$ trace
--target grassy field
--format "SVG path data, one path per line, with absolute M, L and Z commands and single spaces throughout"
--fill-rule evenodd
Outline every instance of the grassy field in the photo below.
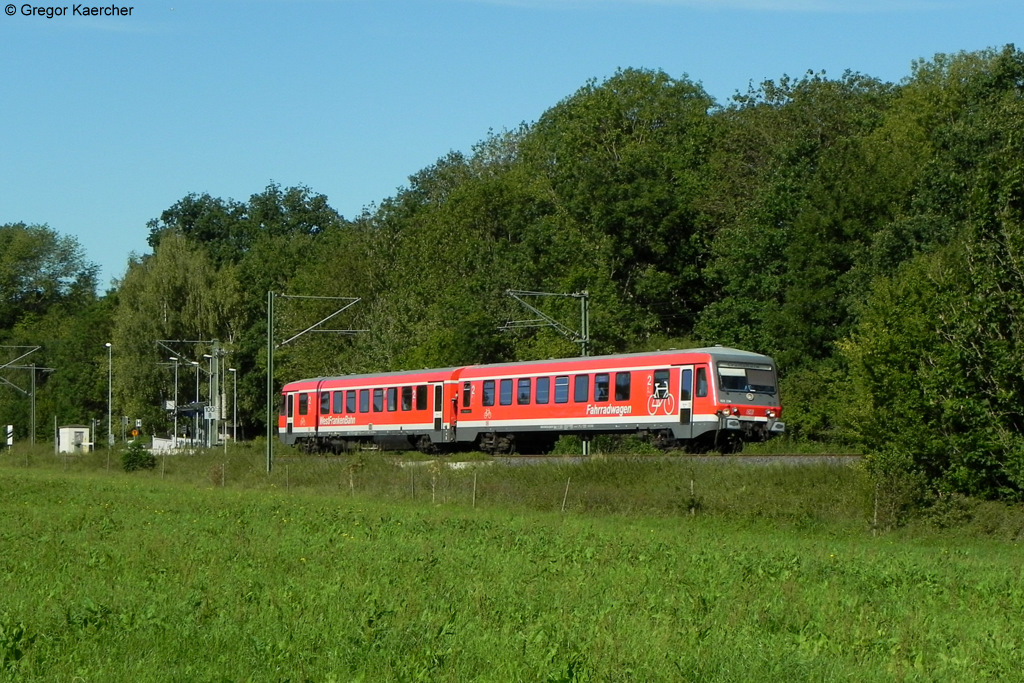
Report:
M 761 467 L 671 459 L 640 459 L 519 467 L 470 462 L 458 469 L 423 460 L 411 465 L 377 455 L 332 459 L 280 457 L 268 476 L 258 448 L 166 459 L 149 472 L 122 473 L 115 456 L 108 471 L 103 452 L 66 462 L 42 451 L 0 455 L 0 680 L 93 681 L 533 681 L 970 680 L 1017 677 L 1024 668 L 1024 578 L 1012 513 L 979 538 L 972 526 L 943 531 L 924 524 L 876 535 L 871 528 L 871 488 L 856 467 L 817 464 Z

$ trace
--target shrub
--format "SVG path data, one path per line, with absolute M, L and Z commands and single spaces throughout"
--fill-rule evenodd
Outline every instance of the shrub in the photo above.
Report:
M 156 465 L 156 458 L 152 453 L 146 450 L 139 439 L 134 439 L 122 455 L 123 469 L 128 472 L 144 469 L 154 469 Z

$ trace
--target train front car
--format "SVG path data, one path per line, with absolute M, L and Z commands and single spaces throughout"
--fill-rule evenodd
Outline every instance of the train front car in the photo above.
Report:
M 739 450 L 744 442 L 761 441 L 784 433 L 785 425 L 781 418 L 781 404 L 774 361 L 768 356 L 722 347 L 707 349 L 712 362 L 713 392 L 716 420 L 716 447 L 722 450 Z
M 760 441 L 784 431 L 773 362 L 768 356 L 722 347 L 715 347 L 471 366 L 453 374 L 459 385 L 458 439 L 488 453 L 541 452 L 553 445 L 558 437 L 568 435 L 589 439 L 604 434 L 635 434 L 665 448 L 682 448 L 694 452 L 712 451 L 735 452 L 747 441 Z

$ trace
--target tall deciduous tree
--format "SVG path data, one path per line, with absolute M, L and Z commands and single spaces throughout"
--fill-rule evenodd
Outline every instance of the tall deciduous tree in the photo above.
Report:
M 890 279 L 878 279 L 845 351 L 863 404 L 871 407 L 857 422 L 865 441 L 875 453 L 893 452 L 904 466 L 921 472 L 935 488 L 982 496 L 1019 499 L 1024 491 L 1024 425 L 1018 405 L 1024 390 L 1020 369 L 1024 363 L 1024 264 L 1024 54 L 1008 49 L 937 58 L 934 64 L 917 66 L 918 80 L 911 85 L 944 96 L 935 100 L 945 114 L 934 119 L 935 153 L 920 191 L 929 212 L 949 216 L 956 230 L 948 246 L 917 257 Z
M 185 360 L 202 360 L 201 355 L 209 352 L 211 340 L 217 339 L 229 346 L 236 341 L 239 323 L 237 312 L 240 291 L 234 268 L 215 269 L 204 248 L 177 234 L 170 234 L 163 237 L 155 253 L 132 262 L 119 290 L 119 309 L 114 329 L 114 365 L 116 404 L 125 416 L 144 418 L 146 425 L 165 425 L 163 403 L 174 394 L 167 349 L 157 343 L 161 340 L 186 340 L 190 343 L 175 347 Z
M 341 231 L 348 223 L 329 205 L 326 197 L 305 187 L 284 188 L 272 183 L 246 201 L 226 200 L 206 195 L 188 195 L 150 222 L 150 243 L 158 255 L 166 242 L 173 252 L 183 248 L 198 250 L 205 273 L 192 272 L 188 281 L 210 287 L 210 293 L 220 298 L 203 303 L 201 314 L 208 312 L 211 305 L 230 305 L 230 310 L 218 314 L 220 329 L 204 322 L 205 340 L 216 334 L 222 341 L 231 340 L 230 356 L 225 360 L 237 369 L 239 413 L 244 432 L 254 433 L 263 419 L 265 395 L 266 299 L 268 290 L 283 293 L 291 290 L 293 281 L 311 280 L 308 271 L 320 271 L 322 265 L 338 262 L 334 254 L 318 251 L 317 245 L 324 237 Z M 317 283 L 312 287 L 326 287 L 310 293 L 308 285 L 297 285 L 300 293 L 334 294 L 334 286 Z M 289 370 L 287 353 L 280 368 Z
M 13 223 L 0 226 L 0 333 L 11 329 L 27 315 L 44 315 L 50 306 L 76 300 L 85 302 L 94 297 L 98 267 L 86 261 L 80 246 L 74 238 L 60 235 L 47 226 Z
M 55 373 L 36 371 L 36 417 L 55 415 L 62 421 L 82 422 L 94 415 L 105 394 L 97 385 L 101 375 L 90 361 L 102 348 L 102 339 L 109 329 L 109 310 L 97 299 L 95 290 L 98 267 L 86 261 L 81 248 L 74 238 L 60 235 L 46 226 L 13 223 L 0 226 L 0 346 L 40 347 L 17 365 L 55 368 Z M 19 438 L 28 435 L 32 399 L 24 393 L 31 391 L 30 369 L 8 369 L 1 374 L 8 382 L 0 382 L 0 413 L 15 426 Z M 0 365 L 28 349 L 9 350 L 0 355 Z M 37 436 L 50 432 L 45 420 L 36 419 Z
M 709 296 L 702 275 L 710 234 L 697 200 L 706 189 L 705 169 L 713 134 L 710 113 L 714 103 L 701 87 L 684 77 L 675 79 L 660 71 L 626 69 L 600 84 L 593 81 L 548 111 L 539 119 L 530 136 L 529 159 L 534 169 L 548 180 L 558 222 L 573 225 L 592 246 L 588 255 L 618 287 L 624 304 L 633 309 L 629 318 L 617 321 L 630 326 L 633 338 L 643 338 L 655 331 L 686 334 Z
M 853 316 L 848 307 L 857 299 L 844 279 L 876 228 L 889 217 L 888 193 L 877 194 L 889 181 L 862 142 L 882 123 L 891 98 L 892 87 L 859 74 L 848 73 L 833 81 L 819 74 L 769 81 L 740 97 L 718 116 L 718 143 L 713 163 L 717 183 L 704 200 L 718 225 L 708 272 L 721 296 L 703 311 L 697 328 L 703 338 L 773 353 L 786 366 L 827 358 Z

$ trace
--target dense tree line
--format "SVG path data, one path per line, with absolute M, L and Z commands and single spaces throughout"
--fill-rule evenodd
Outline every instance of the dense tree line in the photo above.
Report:
M 167 360 L 170 351 L 195 360 L 217 340 L 238 372 L 240 409 L 248 435 L 263 431 L 267 291 L 303 297 L 360 297 L 331 327 L 361 331 L 352 335 L 311 334 L 280 349 L 275 367 L 277 382 L 300 376 L 574 355 L 578 347 L 545 329 L 502 331 L 503 324 L 525 314 L 505 291 L 590 292 L 593 351 L 600 353 L 719 343 L 771 354 L 778 360 L 792 436 L 863 447 L 877 471 L 915 476 L 935 490 L 1017 499 L 1024 489 L 1022 302 L 1024 286 L 1024 53 L 1009 47 L 919 61 L 899 85 L 850 72 L 833 79 L 820 72 L 765 82 L 719 105 L 691 79 L 650 70 L 624 69 L 602 82 L 590 81 L 528 125 L 489 135 L 467 153 L 453 152 L 414 174 L 396 194 L 347 221 L 311 188 L 270 186 L 243 202 L 189 194 L 148 225 L 152 253 L 133 259 L 123 280 L 103 297 L 94 294 L 96 268 L 84 261 L 76 244 L 44 226 L 0 226 L 0 343 L 42 345 L 38 361 L 58 369 L 41 379 L 40 413 L 78 422 L 102 413 L 106 338 L 113 339 L 116 412 L 142 418 L 161 432 L 168 428 L 163 403 L 174 389 Z M 330 299 L 284 298 L 278 308 L 279 343 L 339 307 Z M 24 425 L 25 397 L 0 389 L 0 413 Z M 545 299 L 546 312 L 575 327 L 579 308 L 574 300 Z M 195 375 L 178 378 L 183 392 Z

